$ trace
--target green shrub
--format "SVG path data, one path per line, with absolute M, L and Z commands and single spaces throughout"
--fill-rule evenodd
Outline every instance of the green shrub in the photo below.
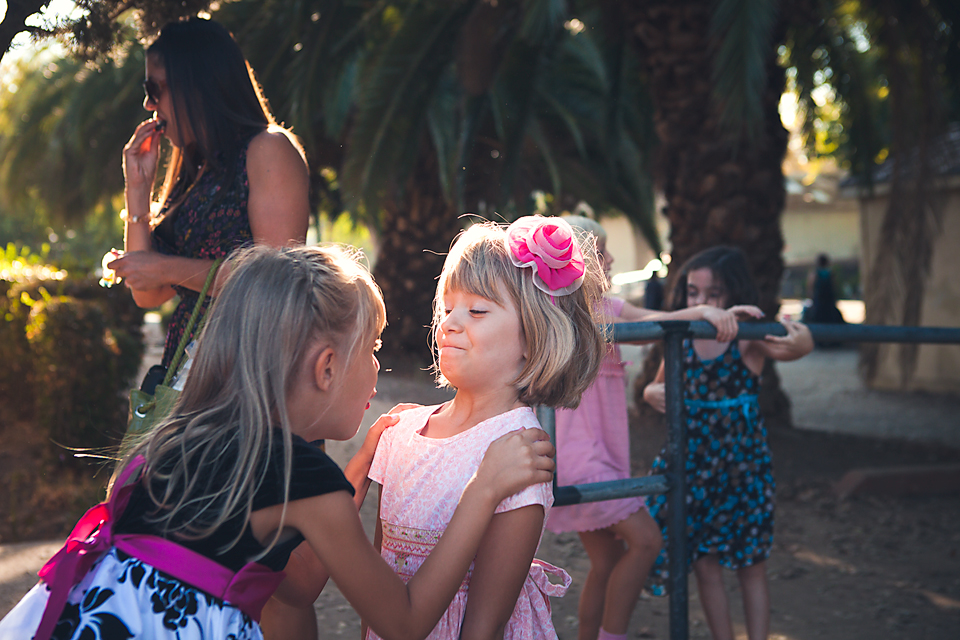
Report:
M 48 264 L 47 255 L 50 247 L 44 245 L 39 253 L 34 253 L 28 248 L 9 242 L 0 251 L 0 314 L 4 322 L 0 325 L 0 362 L 4 363 L 0 369 L 0 401 L 6 414 L 22 419 L 32 416 L 34 407 L 33 380 L 33 356 L 25 334 L 27 319 L 32 301 L 38 293 L 35 287 L 31 292 L 27 284 L 42 281 L 46 284 L 67 278 L 67 273 Z M 29 291 L 25 297 L 20 296 L 23 290 Z
M 64 296 L 58 296 L 36 301 L 32 304 L 26 331 L 34 356 L 34 390 L 36 402 L 36 419 L 39 427 L 47 432 L 54 443 L 68 447 L 101 448 L 116 442 L 124 426 L 123 397 L 120 392 L 127 387 L 127 376 L 120 376 L 119 366 L 121 349 L 107 322 L 103 307 L 95 302 Z
M 0 252 L 0 331 L 0 398 L 3 411 L 22 419 L 32 419 L 56 443 L 70 447 L 99 448 L 116 443 L 126 424 L 126 393 L 133 383 L 143 355 L 142 333 L 143 311 L 137 307 L 127 287 L 102 288 L 96 278 L 71 276 L 48 263 L 49 247 L 44 245 L 38 255 L 28 248 L 9 243 Z
M 33 417 L 54 443 L 62 446 L 95 449 L 117 444 L 126 424 L 126 394 L 133 383 L 143 355 L 142 332 L 143 311 L 136 306 L 128 290 L 121 287 L 104 289 L 92 278 L 19 283 L 11 287 L 7 295 L 11 319 L 9 332 L 21 330 L 28 346 L 30 369 L 22 375 L 28 388 L 24 393 L 33 400 Z
M 9 415 L 22 419 L 31 415 L 34 407 L 33 385 L 32 381 L 33 369 L 33 358 L 25 330 L 29 308 L 17 300 L 12 300 L 4 293 L 0 298 L 0 314 L 4 322 L 0 322 L 0 402 L 5 411 L 10 411 Z M 0 287 L 6 290 L 10 284 L 0 280 Z

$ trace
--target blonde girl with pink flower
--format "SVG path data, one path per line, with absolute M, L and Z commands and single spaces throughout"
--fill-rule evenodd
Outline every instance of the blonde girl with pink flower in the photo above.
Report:
M 368 477 L 381 485 L 376 541 L 382 556 L 403 580 L 411 580 L 447 526 L 463 489 L 491 442 L 505 433 L 538 427 L 533 405 L 574 407 L 595 376 L 607 347 L 594 315 L 606 282 L 591 238 L 579 238 L 561 218 L 523 217 L 508 227 L 491 223 L 475 224 L 459 236 L 447 257 L 436 290 L 433 329 L 438 383 L 457 389 L 454 399 L 444 404 L 407 410 L 399 415 L 399 422 L 381 436 Z M 553 499 L 551 484 L 543 483 L 523 490 L 501 502 L 483 534 L 481 546 L 452 603 L 428 637 L 434 640 L 497 638 L 508 640 L 555 638 L 549 597 L 563 595 L 571 581 L 566 572 L 534 558 Z M 369 630 L 367 640 L 380 637 Z

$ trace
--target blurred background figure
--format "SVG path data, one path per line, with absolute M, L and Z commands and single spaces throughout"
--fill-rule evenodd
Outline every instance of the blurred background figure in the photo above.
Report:
M 658 272 L 654 271 L 646 283 L 644 291 L 643 304 L 645 308 L 653 310 L 661 310 L 663 306 L 664 290 L 663 284 Z
M 822 252 L 817 258 L 815 269 L 810 274 L 808 280 L 808 290 L 810 294 L 810 301 L 804 305 L 802 317 L 803 323 L 841 323 L 846 322 L 837 306 L 837 302 L 830 265 L 830 258 Z

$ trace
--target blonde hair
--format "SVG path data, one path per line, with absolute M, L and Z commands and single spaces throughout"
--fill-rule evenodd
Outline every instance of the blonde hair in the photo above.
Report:
M 170 416 L 131 444 L 115 472 L 114 478 L 140 453 L 147 461 L 142 483 L 155 507 L 149 518 L 163 534 L 186 540 L 208 538 L 229 520 L 240 515 L 247 520 L 271 458 L 275 456 L 272 428 L 282 428 L 284 506 L 289 496 L 292 447 L 287 398 L 310 345 L 321 337 L 345 346 L 346 362 L 350 362 L 364 342 L 379 335 L 387 322 L 380 290 L 354 253 L 337 247 L 306 247 L 277 249 L 263 245 L 237 251 L 229 263 L 230 273 L 214 303 L 200 338 L 188 380 Z M 220 553 L 235 545 L 239 535 L 223 543 Z M 264 553 L 277 542 L 276 536 Z
M 531 268 L 517 268 L 511 261 L 506 241 L 506 226 L 486 222 L 471 226 L 459 235 L 446 259 L 440 276 L 434 301 L 433 340 L 444 317 L 443 295 L 449 291 L 459 291 L 483 297 L 502 305 L 504 293 L 508 294 L 518 312 L 527 350 L 526 363 L 514 383 L 520 401 L 530 405 L 541 404 L 556 407 L 577 407 L 583 392 L 594 381 L 607 348 L 604 336 L 599 326 L 598 305 L 606 284 L 592 238 L 586 235 L 578 238 L 587 265 L 583 285 L 572 294 L 552 296 L 534 286 Z M 451 386 L 439 370 L 437 350 L 433 349 L 436 380 L 442 386 Z

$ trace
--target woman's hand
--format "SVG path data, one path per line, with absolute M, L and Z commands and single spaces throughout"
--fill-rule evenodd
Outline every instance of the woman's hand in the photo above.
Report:
M 114 270 L 117 277 L 122 278 L 124 283 L 130 288 L 139 291 L 143 291 L 159 289 L 170 285 L 169 279 L 169 273 L 164 267 L 166 256 L 153 251 L 131 251 L 105 265 L 110 269 Z
M 644 388 L 643 395 L 644 400 L 656 410 L 665 414 L 665 383 L 661 382 L 654 382 L 649 384 Z
M 141 123 L 137 128 L 123 149 L 123 170 L 126 189 L 146 192 L 148 198 L 154 182 L 159 155 L 159 147 L 161 134 L 157 129 L 158 121 L 152 118 Z
M 491 443 L 472 481 L 485 484 L 502 500 L 531 485 L 552 481 L 555 464 L 553 458 L 556 452 L 547 433 L 540 429 L 525 429 L 508 433 Z

